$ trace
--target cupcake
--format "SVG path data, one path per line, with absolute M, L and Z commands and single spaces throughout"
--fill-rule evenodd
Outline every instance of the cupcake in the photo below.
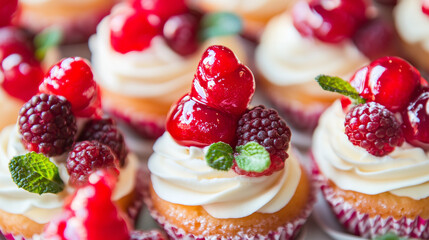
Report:
M 427 85 L 416 69 L 404 60 L 396 57 L 383 57 L 358 70 L 349 82 L 336 77 L 318 76 L 318 81 L 327 90 L 335 86 L 335 90 L 351 97 L 354 101 L 337 101 L 323 113 L 313 136 L 312 156 L 316 165 L 315 171 L 325 197 L 339 221 L 351 233 L 372 239 L 390 232 L 402 237 L 424 239 L 429 239 L 429 211 L 427 207 L 429 200 L 429 176 L 426 171 L 429 166 L 428 147 L 429 139 L 427 106 L 429 97 Z
M 165 118 L 172 103 L 186 92 L 186 89 L 193 77 L 193 68 L 197 63 L 202 52 L 209 44 L 222 43 L 243 54 L 239 39 L 234 36 L 219 36 L 206 39 L 202 42 L 198 42 L 198 36 L 204 38 L 206 31 L 199 29 L 200 21 L 206 22 L 204 17 L 199 14 L 188 9 L 184 1 L 156 0 L 150 9 L 146 0 L 140 1 L 135 0 L 130 3 L 122 3 L 114 7 L 111 14 L 98 25 L 97 34 L 90 39 L 90 46 L 92 53 L 92 63 L 96 71 L 98 81 L 101 87 L 103 105 L 110 114 L 142 136 L 148 138 L 155 138 L 160 136 L 164 130 Z M 216 28 L 215 34 L 227 34 L 220 28 Z
M 404 0 L 399 2 L 394 9 L 394 19 L 397 31 L 401 39 L 404 55 L 424 71 L 429 72 L 429 64 L 426 60 L 429 53 L 429 31 L 427 26 L 429 25 L 429 4 L 425 1 L 408 1 Z
M 92 99 L 97 97 L 97 88 L 89 65 L 86 60 L 76 57 L 64 59 L 52 67 L 41 84 L 42 93 L 34 96 L 24 104 L 19 113 L 17 124 L 6 127 L 0 132 L 0 176 L 1 180 L 0 205 L 0 230 L 4 235 L 18 239 L 34 239 L 42 233 L 45 225 L 57 214 L 61 211 L 64 201 L 77 188 L 87 184 L 89 175 L 97 169 L 106 169 L 118 177 L 117 187 L 113 193 L 112 199 L 119 205 L 122 210 L 131 214 L 133 219 L 141 202 L 138 198 L 140 186 L 137 180 L 138 161 L 133 154 L 128 154 L 125 146 L 123 137 L 112 120 L 101 118 L 100 105 Z
M 115 4 L 116 0 L 88 0 L 80 1 L 58 0 L 36 1 L 38 0 L 19 0 L 19 5 L 18 24 L 23 27 L 35 33 L 43 32 L 43 30 L 51 28 L 60 30 L 63 34 L 65 42 L 71 43 L 80 42 L 87 40 L 89 36 L 95 32 L 97 24 L 103 17 L 107 15 L 114 4 Z
M 161 225 L 172 239 L 290 239 L 294 238 L 310 213 L 313 201 L 311 183 L 308 175 L 289 146 L 291 133 L 285 122 L 280 118 L 275 110 L 259 106 L 248 109 L 248 105 L 254 92 L 254 79 L 250 70 L 239 62 L 232 51 L 222 46 L 211 46 L 205 52 L 198 66 L 196 76 L 192 85 L 192 90 L 171 107 L 166 127 L 167 131 L 154 144 L 154 152 L 147 163 L 151 174 L 150 194 L 145 201 L 152 215 Z
M 207 12 L 217 12 L 222 11 L 231 12 L 241 17 L 244 23 L 244 34 L 253 39 L 258 40 L 265 26 L 271 18 L 290 8 L 297 0 L 260 0 L 251 2 L 235 0 L 231 1 L 221 0 L 223 1 L 207 0 L 190 0 L 191 4 L 192 5 Z
M 294 128 L 304 131 L 312 130 L 317 124 L 318 116 L 336 99 L 335 95 L 321 91 L 313 80 L 315 75 L 322 72 L 344 77 L 351 75 L 353 70 L 366 64 L 369 59 L 353 44 L 352 37 L 356 30 L 367 20 L 366 13 L 367 7 L 364 1 L 340 0 L 337 5 L 329 6 L 322 1 L 314 0 L 309 2 L 299 1 L 291 11 L 287 11 L 272 19 L 268 24 L 257 47 L 255 59 L 261 85 L 267 96 L 285 115 L 286 119 Z

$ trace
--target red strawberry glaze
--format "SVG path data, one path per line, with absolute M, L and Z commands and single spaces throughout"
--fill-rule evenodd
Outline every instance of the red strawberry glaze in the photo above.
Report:
M 6 26 L 10 24 L 12 19 L 13 14 L 14 14 L 17 9 L 18 5 L 18 0 L 0 0 L 0 27 Z
M 158 16 L 164 21 L 171 16 L 181 14 L 187 12 L 188 10 L 184 0 L 130 0 L 131 4 L 135 9 L 144 11 L 149 12 Z
M 117 207 L 111 200 L 115 179 L 105 172 L 99 171 L 90 176 L 88 185 L 77 190 L 70 202 L 66 203 L 64 211 L 60 216 L 49 223 L 46 227 L 44 233 L 45 239 L 50 240 L 73 240 L 71 239 L 100 240 L 112 239 L 119 240 L 129 240 L 130 236 L 126 221 L 121 215 Z
M 423 13 L 429 16 L 429 0 L 422 0 L 422 9 Z
M 202 104 L 192 98 L 187 94 L 179 100 L 177 104 L 172 107 L 167 117 L 166 129 L 177 143 L 184 146 L 189 146 L 204 147 L 220 141 L 227 143 L 231 145 L 235 145 L 235 131 L 237 127 L 237 118 L 229 114 Z

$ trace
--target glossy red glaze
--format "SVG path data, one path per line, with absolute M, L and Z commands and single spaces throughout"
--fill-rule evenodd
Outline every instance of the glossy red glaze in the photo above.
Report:
M 18 4 L 18 0 L 0 0 L 0 27 L 6 26 L 10 24 L 12 20 L 12 17 L 15 12 L 17 9 Z
M 351 85 L 358 91 L 360 95 L 368 101 L 374 101 L 380 103 L 393 112 L 402 111 L 409 103 L 410 99 L 420 85 L 421 77 L 419 71 L 403 59 L 396 57 L 383 57 L 358 70 L 350 80 Z
M 172 49 L 180 55 L 185 56 L 195 53 L 198 49 L 199 45 L 198 36 L 199 25 L 200 21 L 200 17 L 195 14 L 189 12 L 182 14 L 173 16 L 169 18 L 165 23 L 163 29 L 163 35 L 167 43 L 170 47 Z
M 112 48 L 118 52 L 123 54 L 132 51 L 140 51 L 149 47 L 152 39 L 157 35 L 161 34 L 162 29 L 161 26 L 161 19 L 156 15 L 142 11 L 138 11 L 130 7 L 122 9 L 123 10 L 112 15 L 109 23 L 110 31 L 110 39 Z
M 187 12 L 188 9 L 186 5 L 184 0 L 130 0 L 131 4 L 134 8 L 138 10 L 142 10 L 156 15 L 158 16 L 164 21 L 171 16 Z
M 429 16 L 429 0 L 422 0 L 422 9 L 423 13 L 424 13 Z
M 177 143 L 184 146 L 189 146 L 204 147 L 220 141 L 227 143 L 231 145 L 235 145 L 235 131 L 237 127 L 237 118 L 229 114 L 205 105 L 194 100 L 187 94 L 179 100 L 177 104 L 173 106 L 168 115 L 167 120 L 166 129 Z

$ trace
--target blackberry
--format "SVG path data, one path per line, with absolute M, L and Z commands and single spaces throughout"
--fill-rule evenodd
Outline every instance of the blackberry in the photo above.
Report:
M 345 132 L 349 139 L 354 145 L 362 147 L 371 154 L 377 156 L 383 156 L 393 151 L 396 146 L 400 146 L 404 141 L 404 139 L 400 124 L 392 112 L 382 105 L 375 102 L 370 102 L 356 106 L 346 114 L 344 126 L 345 126 Z
M 269 175 L 283 168 L 285 159 L 289 156 L 286 152 L 289 146 L 291 135 L 291 131 L 284 121 L 278 114 L 276 110 L 272 109 L 266 109 L 263 105 L 257 106 L 249 110 L 239 119 L 236 133 L 237 137 L 237 146 L 245 145 L 247 143 L 253 141 L 258 143 L 266 149 L 270 155 L 271 161 L 270 167 L 262 173 L 258 173 L 254 172 L 250 173 L 244 171 L 238 168 L 237 164 L 234 164 L 233 169 L 239 174 L 251 176 L 256 176 Z
M 19 131 L 22 136 L 21 140 L 24 146 L 28 151 L 32 151 L 43 154 L 47 156 L 55 156 L 63 153 L 70 149 L 74 141 L 74 137 L 76 133 L 77 129 L 75 116 L 71 113 L 71 104 L 64 98 L 60 96 L 45 94 L 41 94 L 32 97 L 20 110 L 18 122 L 19 126 Z
M 123 166 L 128 152 L 124 142 L 124 138 L 122 134 L 118 129 L 116 123 L 110 118 L 106 119 L 95 119 L 88 122 L 85 127 L 79 139 L 82 141 L 85 140 L 96 140 L 103 144 L 108 145 L 116 155 L 120 162 L 120 165 Z

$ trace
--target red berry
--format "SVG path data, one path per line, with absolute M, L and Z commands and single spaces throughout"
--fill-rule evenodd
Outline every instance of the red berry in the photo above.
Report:
M 12 19 L 13 14 L 14 14 L 17 9 L 18 4 L 18 0 L 0 0 L 0 27 L 6 26 L 10 24 Z
M 119 160 L 121 166 L 125 165 L 125 159 L 127 155 L 127 149 L 125 145 L 124 137 L 117 127 L 116 123 L 110 118 L 106 119 L 99 119 L 95 120 L 95 119 L 89 121 L 85 126 L 79 139 L 82 140 L 95 140 L 110 147 L 111 149 L 116 155 Z
M 239 63 L 233 52 L 228 48 L 221 46 L 212 46 L 207 49 L 202 58 L 198 66 L 197 73 L 193 81 L 191 96 L 201 102 L 216 109 L 238 116 L 245 112 L 255 91 L 255 82 L 252 72 L 245 66 Z
M 364 104 L 356 106 L 356 107 L 346 114 L 344 126 L 345 126 L 345 132 L 351 142 L 355 145 L 364 148 L 366 151 L 375 156 L 383 156 L 393 151 L 396 146 L 402 145 L 404 139 L 400 124 L 392 112 L 380 104 L 373 102 L 369 102 Z
M 29 151 L 33 151 L 38 153 L 42 153 L 48 156 L 53 156 L 60 155 L 70 149 L 74 141 L 74 137 L 77 131 L 76 120 L 71 111 L 70 103 L 65 99 L 59 96 L 45 94 L 41 94 L 32 97 L 21 109 L 18 117 L 19 130 L 22 136 L 21 140 L 25 148 Z
M 161 33 L 161 21 L 159 17 L 153 14 L 133 9 L 128 7 L 119 12 L 115 12 L 111 17 L 109 24 L 110 30 L 110 40 L 113 49 L 120 53 L 126 54 L 125 53 L 133 51 L 141 51 L 149 47 L 152 39 Z
M 180 15 L 176 15 L 169 18 L 165 23 L 163 29 L 163 34 L 166 41 L 169 46 L 176 52 L 184 56 L 192 54 L 197 51 L 199 46 L 198 37 L 199 24 L 200 18 L 195 14 L 189 12 Z
M 184 13 L 189 10 L 188 9 L 186 5 L 184 0 L 131 0 L 131 4 L 134 8 L 138 10 L 142 10 L 153 14 L 158 16 L 164 21 L 171 16 L 180 14 Z
M 242 116 L 238 122 L 238 127 L 236 132 L 237 136 L 237 146 L 244 145 L 252 141 L 256 142 L 263 146 L 269 153 L 271 162 L 270 167 L 261 173 L 255 172 L 248 172 L 240 169 L 235 162 L 233 168 L 237 174 L 254 177 L 270 175 L 274 172 L 283 169 L 284 165 L 284 162 L 288 156 L 286 152 L 289 146 L 291 136 L 291 132 L 285 121 L 282 119 L 274 109 L 267 109 L 263 106 L 257 106 L 248 111 L 244 114 Z
M 429 15 L 429 0 L 422 0 L 422 10 L 424 14 Z
M 108 239 L 123 240 L 130 240 L 130 235 L 127 224 L 119 209 L 111 200 L 114 185 L 113 177 L 107 173 L 98 171 L 90 176 L 89 184 L 84 187 L 77 189 L 69 203 L 65 203 L 64 210 L 60 215 L 49 222 L 45 228 L 43 236 L 47 240 L 73 240 L 77 239 L 94 240 L 104 240 Z
M 202 104 L 194 100 L 187 94 L 179 100 L 177 104 L 171 109 L 167 117 L 166 129 L 177 143 L 184 146 L 189 146 L 204 147 L 220 141 L 233 145 L 235 141 L 235 132 L 237 124 L 237 119 L 229 114 Z
M 0 83 L 4 90 L 10 95 L 23 101 L 27 101 L 38 92 L 38 86 L 42 80 L 44 74 L 39 61 L 35 58 L 33 50 L 29 43 L 29 41 L 20 30 L 13 27 L 0 28 Z
M 425 88 L 417 92 L 419 92 L 417 96 L 408 106 L 402 113 L 403 122 L 403 129 L 405 138 L 407 142 L 413 145 L 424 148 L 425 150 L 429 149 L 429 92 L 429 88 Z
M 68 100 L 69 100 L 72 106 L 72 111 L 78 116 L 82 116 L 81 112 L 90 106 L 93 101 L 95 101 L 98 96 L 97 89 L 97 85 L 94 80 L 92 71 L 88 61 L 79 57 L 70 57 L 62 60 L 50 68 L 39 88 L 40 92 L 64 96 Z
M 394 31 L 393 26 L 386 21 L 380 18 L 378 18 L 368 22 L 357 30 L 353 37 L 353 40 L 358 49 L 370 59 L 374 59 L 379 58 L 383 56 L 387 56 L 395 53 L 394 38 Z
M 303 1 L 297 3 L 292 11 L 294 27 L 304 36 L 313 36 L 324 42 L 333 43 L 337 43 L 352 36 L 357 29 L 366 19 L 366 4 L 364 0 L 311 0 L 309 4 Z
M 68 172 L 70 176 L 69 183 L 73 186 L 78 187 L 86 185 L 88 182 L 89 175 L 99 169 L 107 169 L 112 171 L 117 174 L 119 174 L 119 161 L 116 156 L 114 152 L 108 146 L 101 143 L 97 141 L 93 140 L 94 141 L 84 141 L 76 143 L 73 147 L 68 156 L 66 166 Z
M 421 77 L 419 71 L 403 59 L 396 57 L 384 57 L 374 61 L 367 66 L 357 71 L 350 81 L 351 85 L 359 92 L 360 96 L 369 101 L 374 101 L 380 103 L 393 112 L 401 111 L 403 109 L 407 106 L 412 96 L 420 84 Z

